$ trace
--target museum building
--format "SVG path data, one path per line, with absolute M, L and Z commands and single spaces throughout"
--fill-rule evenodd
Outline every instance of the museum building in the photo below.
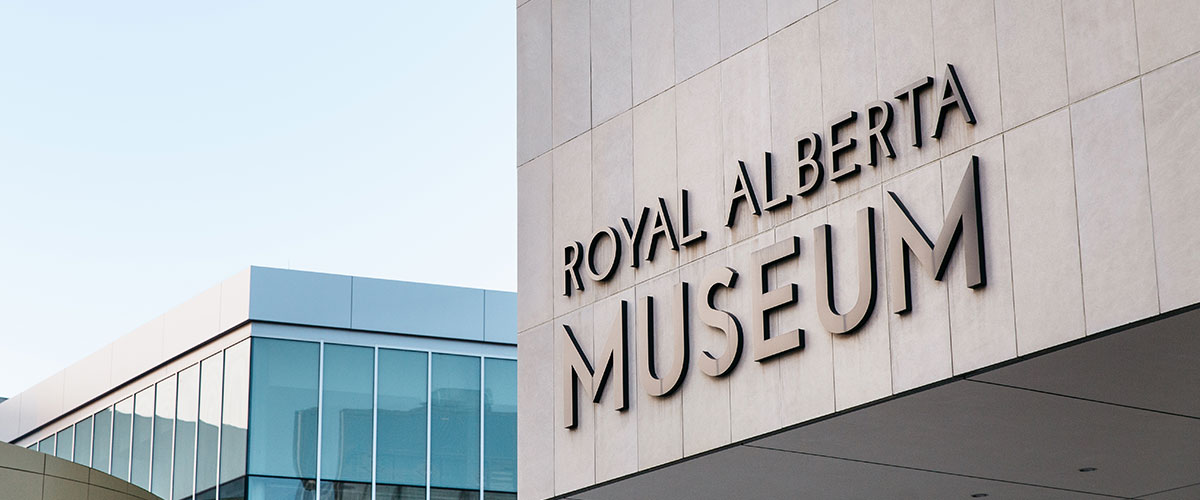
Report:
M 516 297 L 506 292 L 256 267 L 252 267 L 208 290 L 13 398 L 0 402 L 0 439 L 81 465 L 133 484 L 128 492 L 146 491 L 163 499 L 512 499 L 516 488 Z M 96 483 L 119 491 L 121 482 L 109 478 Z M 51 462 L 29 473 L 55 474 Z M 81 484 L 89 488 L 85 472 Z
M 1167 0 L 518 0 L 518 418 L 519 496 L 531 499 L 859 498 L 1200 499 L 1200 216 L 1200 1 Z

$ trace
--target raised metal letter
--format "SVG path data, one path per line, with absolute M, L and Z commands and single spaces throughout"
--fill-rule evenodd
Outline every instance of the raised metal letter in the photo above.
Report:
M 562 415 L 567 429 L 574 429 L 577 424 L 578 390 L 577 381 L 591 394 L 593 403 L 599 403 L 610 376 L 617 392 L 615 410 L 622 411 L 628 408 L 628 398 L 626 354 L 627 350 L 626 336 L 627 328 L 627 301 L 620 301 L 619 316 L 614 322 L 604 348 L 596 358 L 599 362 L 600 374 L 596 374 L 568 325 L 562 325 L 566 338 L 570 343 L 569 348 L 565 342 L 562 347 L 560 372 L 563 378 L 561 387 Z
M 806 196 L 810 194 L 818 187 L 823 175 L 823 167 L 819 159 L 821 147 L 820 137 L 814 133 L 810 133 L 796 141 L 799 160 L 797 181 L 799 185 L 797 195 Z M 805 143 L 809 143 L 809 153 L 805 154 Z
M 732 227 L 736 218 L 736 213 L 739 202 L 743 199 L 749 203 L 751 210 L 754 215 L 761 215 L 761 211 L 753 189 L 753 185 L 750 181 L 743 161 L 738 160 L 739 170 L 735 181 L 734 190 L 729 200 L 728 215 L 726 225 L 728 227 Z
M 587 264 L 585 268 L 590 279 L 597 281 L 605 281 L 611 278 L 619 266 L 622 245 L 620 237 L 616 229 L 612 227 L 609 227 L 596 233 L 589 242 L 587 254 Z M 604 237 L 607 237 L 612 244 L 613 250 L 612 261 L 603 272 L 597 270 L 596 265 L 596 252 L 599 245 Z
M 665 199 L 661 197 L 658 197 L 659 209 L 655 217 L 653 226 L 649 235 L 649 246 L 646 258 L 647 261 L 653 261 L 658 240 L 659 236 L 666 237 L 671 249 L 677 251 L 679 247 L 669 213 Z
M 911 131 L 913 139 L 912 147 L 921 147 L 921 128 L 920 93 L 925 89 L 931 86 L 933 82 L 933 78 L 927 76 L 901 89 L 896 92 L 896 99 L 903 101 L 908 100 L 912 108 L 911 115 Z
M 673 356 L 673 363 L 664 371 L 660 371 L 656 359 L 656 337 L 658 333 L 654 327 L 654 298 L 647 295 L 638 302 L 639 316 L 637 323 L 637 354 L 639 366 L 639 384 L 650 396 L 661 397 L 669 395 L 681 384 L 686 373 L 689 351 L 687 321 L 687 282 L 681 282 L 675 286 L 676 309 L 670 321 L 675 334 L 669 343 Z
M 790 194 L 786 194 L 779 198 L 774 198 L 774 193 L 772 165 L 772 158 L 770 152 L 766 152 L 764 161 L 765 183 L 767 200 L 763 208 L 768 211 L 772 211 L 779 208 L 785 207 L 791 203 L 792 198 Z
M 697 233 L 690 233 L 691 228 L 690 221 L 690 211 L 688 191 L 685 189 L 681 191 L 681 231 L 683 235 L 680 241 L 680 246 L 686 246 L 704 240 L 706 236 L 706 231 L 702 230 Z
M 631 267 L 635 268 L 639 267 L 639 248 L 644 229 L 644 225 L 648 218 L 649 211 L 649 207 L 643 207 L 635 224 L 631 223 L 629 219 L 622 217 L 622 224 L 630 244 Z
M 978 288 L 986 285 L 982 219 L 978 182 L 978 157 L 972 156 L 951 206 L 946 215 L 936 243 L 930 241 L 895 193 L 889 191 L 885 204 L 885 221 L 887 225 L 888 280 L 893 312 L 899 314 L 908 312 L 911 308 L 911 292 L 909 268 L 909 257 L 910 251 L 935 280 L 941 280 L 949 262 L 949 256 L 961 234 L 964 246 L 966 281 L 969 288 Z
M 814 244 L 817 254 L 815 262 L 818 312 L 820 320 L 825 329 L 836 334 L 850 333 L 863 324 L 873 310 L 876 282 L 874 210 L 871 206 L 857 211 L 858 260 L 858 292 L 855 304 L 847 313 L 839 314 L 835 305 L 833 275 L 832 248 L 830 225 L 826 224 L 814 228 Z
M 877 101 L 868 105 L 866 113 L 869 128 L 868 133 L 869 165 L 878 166 L 879 147 L 882 147 L 887 158 L 895 158 L 895 153 L 887 134 L 892 121 L 893 111 L 890 103 L 883 101 Z M 882 114 L 881 118 L 877 119 L 876 114 Z
M 769 325 L 769 315 L 777 309 L 795 303 L 797 299 L 797 286 L 792 282 L 781 288 L 769 289 L 768 272 L 770 267 L 799 254 L 799 237 L 792 237 L 756 251 L 752 255 L 758 268 L 757 276 L 759 289 L 753 298 L 754 312 L 752 323 L 751 345 L 755 361 L 761 361 L 786 352 L 803 347 L 803 329 L 794 329 L 782 334 L 772 336 Z
M 579 268 L 583 258 L 583 247 L 581 243 L 576 241 L 564 248 L 564 266 L 565 284 L 563 296 L 571 296 L 572 286 L 574 282 L 574 288 L 580 291 L 585 290 L 580 277 Z
M 703 351 L 697 362 L 702 372 L 715 378 L 724 375 L 736 365 L 741 353 L 742 340 L 742 330 L 737 318 L 728 312 L 717 309 L 714 303 L 714 296 L 720 287 L 732 288 L 736 285 L 737 272 L 728 267 L 718 267 L 707 272 L 703 278 L 701 287 L 704 299 L 699 315 L 703 323 L 724 333 L 726 341 L 726 347 L 718 357 L 707 351 Z
M 857 116 L 857 112 L 851 111 L 847 114 L 834 120 L 829 124 L 827 137 L 829 144 L 829 154 L 828 163 L 830 166 L 830 180 L 836 182 L 845 177 L 858 173 L 861 167 L 859 164 L 854 164 L 850 167 L 842 168 L 838 158 L 840 153 L 845 150 L 852 149 L 856 146 L 856 139 L 852 137 L 844 142 L 838 142 L 838 137 L 837 132 L 843 126 L 849 124 L 853 124 Z
M 952 64 L 947 64 L 946 79 L 943 85 L 942 98 L 939 106 L 938 115 L 932 137 L 939 138 L 941 134 L 947 112 L 953 107 L 957 107 L 963 112 L 966 123 L 974 125 L 976 121 L 966 96 Z

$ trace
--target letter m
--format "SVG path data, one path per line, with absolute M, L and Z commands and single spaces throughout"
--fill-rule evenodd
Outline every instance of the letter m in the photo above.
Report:
M 598 375 L 592 367 L 568 325 L 561 326 L 570 345 L 563 343 L 560 370 L 562 378 L 561 385 L 561 394 L 562 414 L 565 428 L 574 429 L 578 422 L 578 413 L 579 385 L 591 393 L 593 403 L 599 403 L 610 376 L 617 392 L 617 410 L 622 411 L 628 408 L 627 365 L 627 301 L 620 301 L 620 314 L 610 329 L 608 338 L 604 348 L 596 358 L 600 369 Z
M 935 243 L 930 240 L 916 222 L 895 193 L 889 191 L 885 201 L 885 222 L 887 226 L 887 256 L 889 293 L 893 313 L 902 314 L 911 310 L 911 285 L 909 277 L 909 255 L 915 256 L 934 280 L 942 280 L 949 261 L 949 256 L 958 241 L 962 240 L 966 262 L 966 281 L 969 288 L 978 288 L 986 285 L 983 233 L 978 176 L 978 157 L 972 156 L 954 198 Z

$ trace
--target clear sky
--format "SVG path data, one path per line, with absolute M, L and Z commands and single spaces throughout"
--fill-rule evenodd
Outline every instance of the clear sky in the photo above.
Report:
M 248 266 L 257 265 L 509 290 L 516 286 L 515 11 L 512 1 L 282 0 L 223 0 L 199 2 L 20 0 L 0 3 L 0 396 L 12 396 Z

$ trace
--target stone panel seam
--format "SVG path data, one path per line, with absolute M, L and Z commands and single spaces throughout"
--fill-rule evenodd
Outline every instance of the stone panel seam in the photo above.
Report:
M 1080 263 L 1080 279 L 1081 301 L 1083 308 L 1083 318 L 1084 336 L 1088 336 L 1088 317 L 1087 313 L 1088 307 L 1088 301 L 1084 281 L 1083 262 L 1082 253 L 1083 255 L 1082 239 L 1079 228 L 1079 204 L 1078 181 L 1075 163 L 1074 138 L 1073 116 L 1069 105 L 1067 107 L 1067 113 L 1069 132 L 1068 142 L 1070 146 L 1071 154 L 1071 168 L 1073 181 L 1072 186 L 1075 204 L 1075 212 L 1074 216 L 1076 232 L 1076 239 L 1079 263 Z
M 1150 159 L 1146 118 L 1146 109 L 1144 93 L 1144 85 L 1139 76 L 1138 80 L 1139 90 L 1139 103 L 1141 107 L 1142 133 L 1147 179 L 1146 189 L 1147 193 L 1147 200 L 1150 212 L 1150 224 L 1152 253 L 1151 257 L 1154 264 L 1154 268 L 1156 309 L 1158 313 L 1162 313 L 1162 290 L 1160 285 L 1157 244 L 1157 232 L 1154 222 L 1153 195 L 1150 164 Z
M 1012 224 L 1007 173 L 1007 148 L 1005 135 L 1001 134 L 1000 138 L 1001 144 L 1001 160 L 1003 163 L 1003 176 L 1005 195 L 1004 203 L 1006 214 L 1006 230 L 1008 242 L 1007 249 L 1009 261 L 1009 280 L 1010 296 L 1012 301 L 1013 327 L 1013 337 L 1014 353 L 1020 353 L 1019 338 L 1016 334 L 1017 314 L 1015 284 L 1015 279 L 1013 270 L 1012 241 L 1012 233 L 1011 228 Z

